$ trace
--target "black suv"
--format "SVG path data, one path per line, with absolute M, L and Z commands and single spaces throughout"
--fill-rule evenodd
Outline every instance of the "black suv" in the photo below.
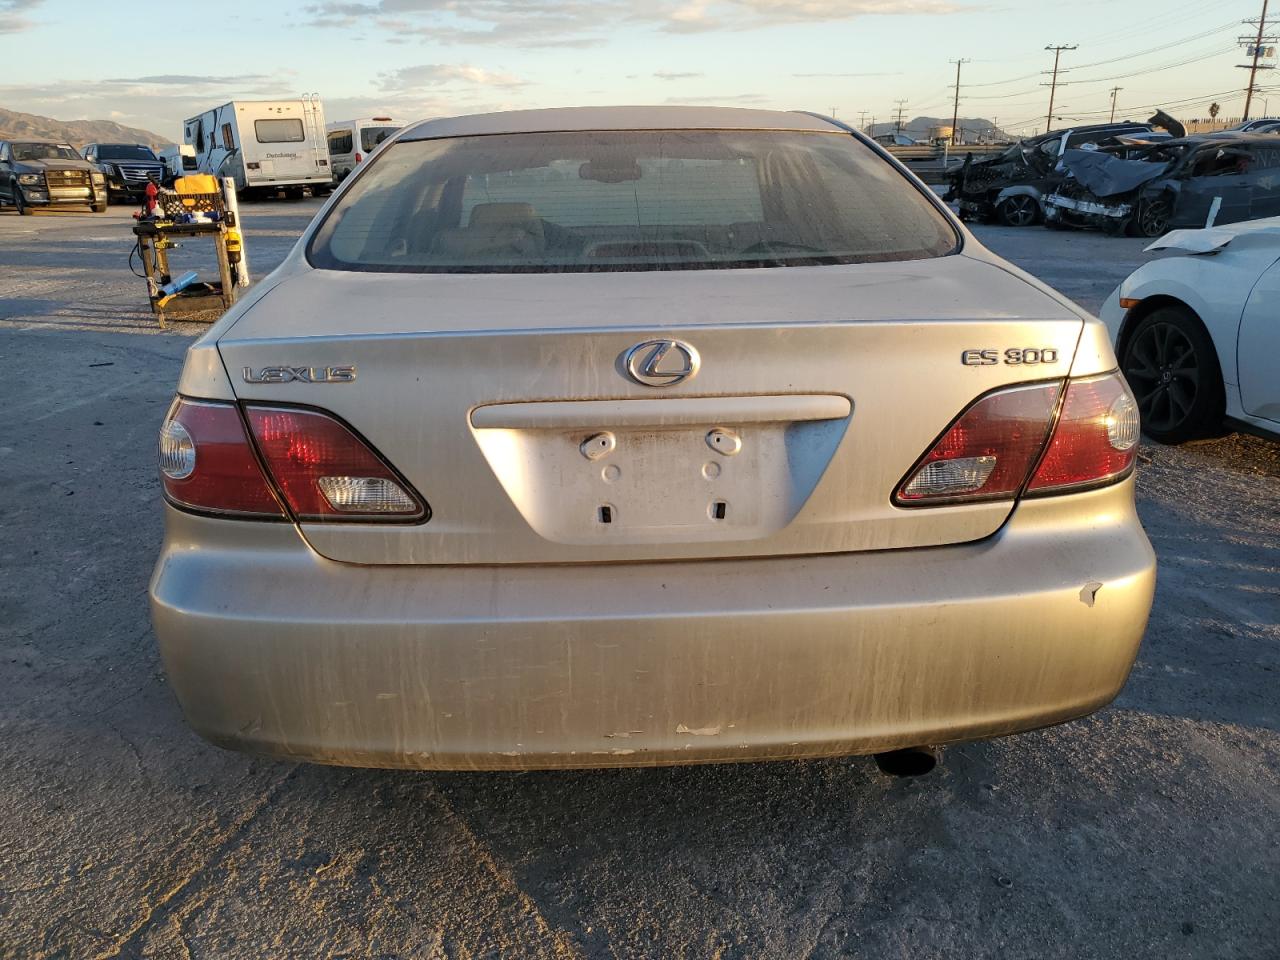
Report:
M 14 205 L 21 214 L 29 214 L 34 206 L 89 205 L 94 212 L 103 212 L 107 205 L 107 189 L 104 176 L 76 153 L 69 144 L 42 140 L 14 140 L 0 142 L 0 202 Z
M 165 165 L 151 148 L 143 144 L 105 143 L 94 143 L 86 146 L 83 151 L 84 158 L 94 165 L 104 176 L 111 196 L 123 196 L 137 201 L 144 193 L 149 182 L 160 183 L 165 175 Z

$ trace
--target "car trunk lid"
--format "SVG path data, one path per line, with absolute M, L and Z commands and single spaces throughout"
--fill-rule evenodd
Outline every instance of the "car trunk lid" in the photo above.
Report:
M 396 275 L 310 270 L 277 286 L 221 338 L 219 348 L 241 400 L 313 405 L 337 414 L 365 437 L 431 503 L 432 519 L 424 525 L 305 523 L 302 531 L 317 552 L 334 560 L 364 563 L 487 564 L 742 557 L 898 548 L 970 541 L 993 533 L 1009 514 L 1007 501 L 904 510 L 891 503 L 894 487 L 955 416 L 979 394 L 1009 383 L 1066 376 L 1083 321 L 1063 303 L 995 264 L 962 255 L 927 261 L 806 268 L 579 274 Z M 1056 359 L 1036 365 L 964 365 L 964 351 L 1035 348 Z M 628 354 L 643 378 L 653 342 L 677 344 L 649 370 L 660 383 L 689 368 L 687 348 L 702 361 L 695 374 L 662 386 L 644 385 L 627 372 Z M 263 370 L 277 367 L 307 371 L 284 382 L 264 382 Z M 327 380 L 326 369 L 354 365 L 354 381 Z

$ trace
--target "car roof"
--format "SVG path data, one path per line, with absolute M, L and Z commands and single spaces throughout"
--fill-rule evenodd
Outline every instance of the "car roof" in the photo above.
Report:
M 579 107 L 513 111 L 427 120 L 411 125 L 399 139 L 409 141 L 451 137 L 518 133 L 611 130 L 711 129 L 844 132 L 844 128 L 829 120 L 804 113 L 740 108 L 689 106 L 615 106 L 611 107 Z

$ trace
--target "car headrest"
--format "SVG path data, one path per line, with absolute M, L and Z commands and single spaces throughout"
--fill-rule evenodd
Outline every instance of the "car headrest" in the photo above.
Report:
M 532 204 L 523 202 L 495 202 L 479 204 L 472 208 L 468 227 L 503 225 L 511 225 L 536 220 L 537 218 Z

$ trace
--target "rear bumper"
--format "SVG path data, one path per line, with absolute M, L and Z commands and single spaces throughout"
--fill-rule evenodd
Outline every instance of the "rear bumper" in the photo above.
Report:
M 282 189 L 294 187 L 315 187 L 332 186 L 335 182 L 333 175 L 315 175 L 317 176 L 282 177 L 274 179 L 267 179 L 256 177 L 246 178 L 245 189 Z
M 367 567 L 328 562 L 310 550 L 291 526 L 214 520 L 168 510 L 168 533 L 151 585 L 153 621 L 171 681 L 193 728 L 222 746 L 326 763 L 448 769 L 615 766 L 849 754 L 1007 734 L 1079 717 L 1112 700 L 1128 675 L 1146 624 L 1154 586 L 1155 558 L 1133 510 L 1131 479 L 1110 489 L 1023 503 L 1000 533 L 978 543 L 926 549 L 768 559 L 583 566 Z

